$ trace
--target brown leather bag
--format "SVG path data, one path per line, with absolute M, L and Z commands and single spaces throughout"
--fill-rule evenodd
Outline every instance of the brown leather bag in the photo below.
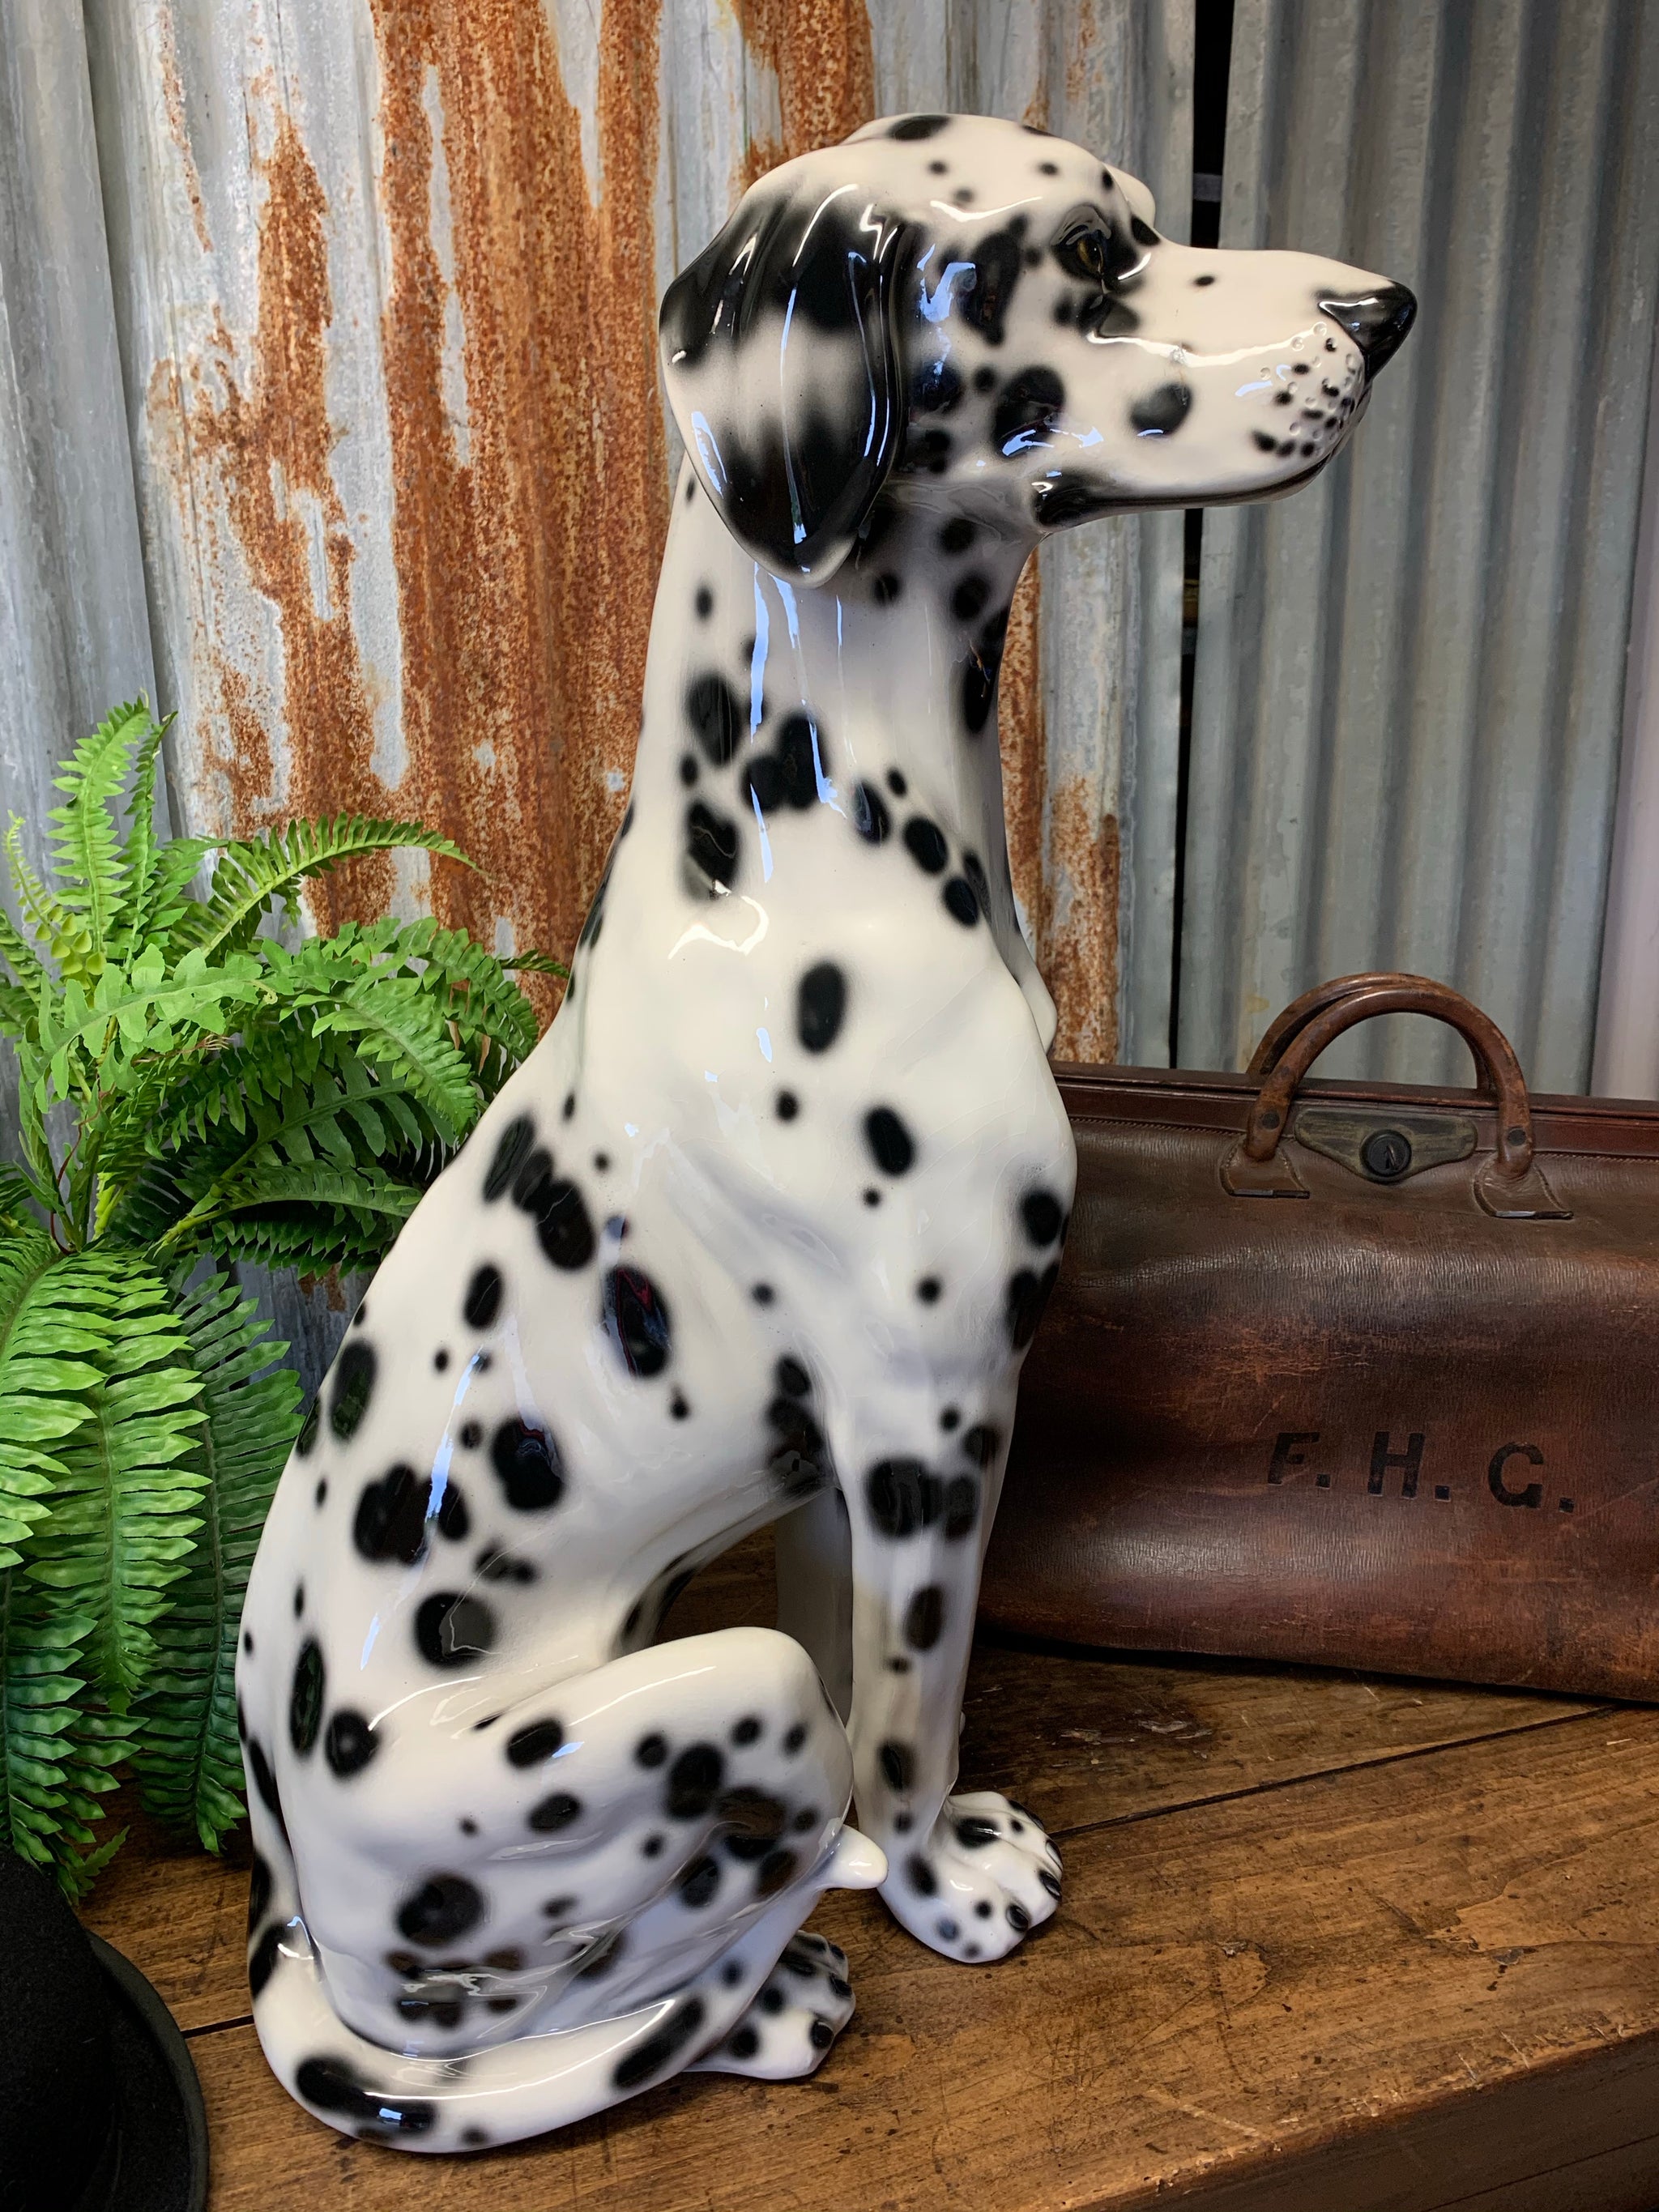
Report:
M 1079 1184 L 1060 1276 L 1025 1370 L 1012 1459 L 987 1565 L 981 1609 L 992 1624 L 1052 1638 L 1136 1649 L 1233 1655 L 1626 1697 L 1659 1698 L 1659 1107 L 1578 1097 L 1529 1097 L 1513 1051 L 1486 1016 L 1448 988 L 1416 976 L 1369 974 L 1321 987 L 1279 1017 L 1244 1076 L 1100 1066 L 1056 1071 L 1079 1142 Z M 1407 1010 L 1449 1021 L 1471 1045 L 1481 1086 L 1473 1092 L 1305 1079 L 1325 1046 L 1358 1021 Z

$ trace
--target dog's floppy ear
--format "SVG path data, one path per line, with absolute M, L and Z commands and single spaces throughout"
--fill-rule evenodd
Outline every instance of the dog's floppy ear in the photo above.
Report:
M 790 190 L 771 178 L 751 188 L 719 235 L 667 289 L 659 317 L 659 346 L 669 400 L 698 477 L 735 537 L 770 571 L 816 584 L 828 580 L 846 556 L 891 465 L 904 426 L 902 371 L 896 343 L 893 304 L 905 241 L 897 222 L 878 210 L 864 188 L 848 185 L 827 194 Z

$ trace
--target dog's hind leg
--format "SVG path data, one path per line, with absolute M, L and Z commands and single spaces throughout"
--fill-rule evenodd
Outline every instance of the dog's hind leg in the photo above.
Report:
M 428 2152 L 464 2151 L 526 2138 L 576 2121 L 692 2068 L 785 2077 L 813 2070 L 853 2009 L 842 1955 L 819 1939 L 796 1932 L 826 1887 L 872 1886 L 883 1871 L 881 1855 L 854 1831 L 844 1830 L 822 1862 L 775 1899 L 733 1942 L 675 1989 L 610 2016 L 516 2039 L 458 2057 L 407 2057 L 353 2033 L 338 2021 L 301 1923 L 281 1931 L 283 1962 L 255 2015 L 266 2059 L 293 2095 L 331 2124 L 361 2138 Z M 788 2005 L 768 2003 L 780 1981 L 793 1985 Z
M 283 1773 L 302 1850 L 295 1899 L 276 1895 L 259 1942 L 256 2022 L 272 2068 L 301 2100 L 336 2126 L 386 2133 L 410 2148 L 457 2148 L 478 2126 L 495 2142 L 562 2124 L 677 2072 L 726 2044 L 716 2064 L 758 2060 L 772 2074 L 812 2065 L 852 2008 L 825 1978 L 812 2009 L 783 2007 L 769 2036 L 731 2036 L 824 1887 L 872 1885 L 885 1871 L 882 1856 L 842 1822 L 853 1773 L 847 1738 L 803 1650 L 774 1631 L 738 1627 L 633 1653 L 469 1720 L 400 1707 L 393 1740 L 342 1790 L 312 1764 Z

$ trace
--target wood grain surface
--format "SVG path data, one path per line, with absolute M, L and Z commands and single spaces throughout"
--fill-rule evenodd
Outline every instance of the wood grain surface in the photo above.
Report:
M 1059 1917 L 1010 1961 L 981 1969 L 945 1964 L 907 1938 L 869 1896 L 831 1897 L 813 1923 L 848 1949 L 859 2011 L 811 2082 L 764 2086 L 710 2076 L 671 2084 L 552 2139 L 468 2160 L 426 2160 L 345 2141 L 303 2114 L 268 2075 L 250 2024 L 241 1966 L 245 1863 L 209 1861 L 139 1829 L 88 1905 L 87 1918 L 149 1972 L 188 2031 L 207 2097 L 215 2160 L 213 2212 L 305 2204 L 369 2212 L 407 2203 L 504 2212 L 577 2203 L 598 2212 L 699 2212 L 762 2204 L 821 2212 L 903 2206 L 907 2212 L 1080 2212 L 1185 2199 L 1220 2212 L 1340 2206 L 1401 2212 L 1644 2212 L 1659 2196 L 1659 1711 L 1298 1671 L 1146 1662 L 987 1644 L 976 1653 L 963 1752 L 968 1785 L 1008 1784 L 1057 1834 L 1066 1867 Z M 683 1599 L 673 1629 L 764 1614 L 763 1562 L 752 1547 Z

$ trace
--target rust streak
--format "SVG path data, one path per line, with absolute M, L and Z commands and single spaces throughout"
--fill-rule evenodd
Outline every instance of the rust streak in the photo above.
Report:
M 198 241 L 205 253 L 212 251 L 198 167 L 190 139 L 182 77 L 178 59 L 173 8 L 169 4 L 161 8 L 156 19 L 157 62 L 161 79 L 161 92 L 170 136 L 180 156 L 185 188 L 190 202 L 193 228 Z
M 1112 1060 L 1117 1051 L 1116 989 L 1120 877 L 1120 829 L 1115 816 L 1099 811 L 1099 794 L 1089 779 L 1079 775 L 1055 787 L 1050 804 L 1051 848 L 1047 881 L 1051 887 L 1036 956 L 1060 1013 L 1055 1052 L 1063 1059 Z
M 775 73 L 778 84 L 781 123 L 780 138 L 755 137 L 747 143 L 738 185 L 739 192 L 779 162 L 842 139 L 875 115 L 874 70 L 871 27 L 865 0 L 738 0 L 738 17 L 748 52 Z
M 1035 556 L 1029 561 L 1013 597 L 999 694 L 999 726 L 1011 872 L 1016 892 L 1030 925 L 1036 958 L 1055 1001 L 1058 1015 L 1055 1054 L 1061 1059 L 1112 1060 L 1117 1050 L 1117 969 L 1120 857 L 1118 822 L 1100 811 L 1100 794 L 1089 777 L 1076 775 L 1050 787 L 1042 693 L 1040 642 L 1040 568 Z
M 601 25 L 597 110 L 602 202 L 595 206 L 582 162 L 579 115 L 565 94 L 544 10 L 507 0 L 371 0 L 380 67 L 386 165 L 380 194 L 392 244 L 392 279 L 382 326 L 395 481 L 394 550 L 400 598 L 407 776 L 398 802 L 447 831 L 480 864 L 480 876 L 434 864 L 434 910 L 489 940 L 504 916 L 518 945 L 568 949 L 616 829 L 635 742 L 649 617 L 667 520 L 666 452 L 656 382 L 651 205 L 658 136 L 656 0 L 607 0 Z M 445 284 L 432 229 L 432 177 L 440 149 L 447 173 L 454 282 L 465 335 L 466 458 L 446 404 L 443 369 Z M 432 84 L 443 143 L 434 143 Z
M 192 467 L 216 471 L 226 511 L 255 588 L 275 605 L 281 630 L 289 774 L 283 811 L 288 816 L 346 809 L 382 812 L 386 793 L 369 769 L 373 726 L 349 599 L 355 550 L 329 462 L 336 434 L 328 417 L 324 384 L 325 335 L 332 315 L 325 239 L 325 205 L 315 171 L 289 117 L 279 115 L 270 153 L 260 166 L 268 191 L 258 236 L 257 322 L 244 365 L 221 327 L 224 398 L 217 401 L 199 374 L 194 376 L 187 422 Z M 216 652 L 221 700 L 234 744 L 228 768 L 230 831 L 243 835 L 273 813 L 270 744 L 252 708 L 246 684 L 228 678 L 223 653 Z M 383 910 L 393 883 L 389 860 L 358 861 L 313 885 L 309 903 L 327 925 Z

